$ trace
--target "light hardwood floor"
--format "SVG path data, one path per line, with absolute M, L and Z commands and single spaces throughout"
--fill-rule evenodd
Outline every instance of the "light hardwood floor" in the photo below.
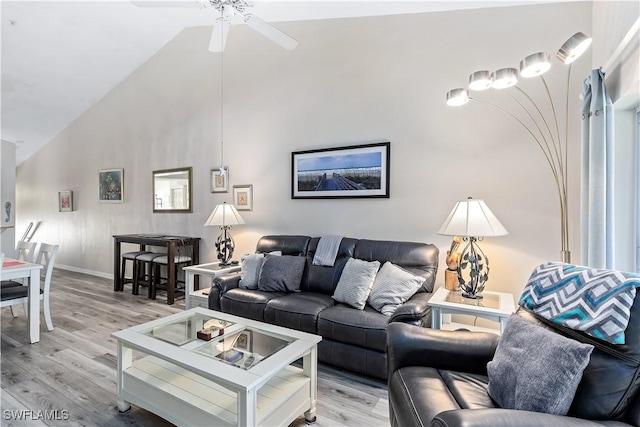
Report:
M 41 316 L 41 342 L 32 345 L 28 344 L 26 317 L 22 308 L 17 307 L 18 318 L 13 318 L 8 307 L 1 310 L 1 405 L 0 426 L 151 426 L 163 427 L 173 425 L 155 415 L 135 406 L 126 415 L 119 415 L 116 406 L 116 342 L 109 336 L 112 332 L 184 310 L 184 303 L 181 299 L 172 306 L 165 305 L 160 291 L 157 301 L 147 299 L 143 288 L 140 295 L 131 295 L 130 285 L 126 285 L 125 292 L 113 292 L 113 281 L 88 275 L 55 269 L 53 274 L 50 300 L 54 331 L 48 332 Z M 343 372 L 319 364 L 317 427 L 334 426 L 389 426 L 386 384 Z M 37 419 L 9 420 L 12 411 L 28 410 Z M 296 427 L 307 425 L 301 416 L 291 424 Z M 57 420 L 44 419 L 44 410 L 50 415 L 57 415 Z

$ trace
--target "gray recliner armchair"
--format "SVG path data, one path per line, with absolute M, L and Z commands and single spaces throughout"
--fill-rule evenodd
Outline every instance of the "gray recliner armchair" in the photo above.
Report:
M 495 334 L 477 332 L 433 330 L 400 323 L 389 324 L 387 337 L 388 365 L 388 388 L 391 426 L 595 426 L 640 426 L 640 297 L 636 296 L 631 310 L 629 324 L 625 332 L 626 344 L 616 345 L 594 339 L 583 333 L 571 330 L 545 320 L 528 310 L 520 307 L 517 314 L 526 320 L 573 339 L 595 345 L 590 360 L 585 370 L 568 414 L 563 416 L 534 412 L 499 408 L 488 394 L 487 364 L 493 357 L 500 338 Z

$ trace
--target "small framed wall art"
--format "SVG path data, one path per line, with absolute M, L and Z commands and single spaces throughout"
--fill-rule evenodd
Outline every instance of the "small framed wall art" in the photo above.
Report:
M 210 182 L 211 189 L 211 193 L 227 193 L 229 190 L 228 181 L 229 183 L 229 171 L 227 166 L 222 169 L 211 169 Z
M 69 212 L 73 211 L 73 191 L 58 191 L 58 196 L 59 212 Z
M 99 203 L 123 203 L 123 169 L 105 169 L 103 170 L 99 170 L 98 174 L 99 192 Z
M 233 190 L 234 204 L 237 210 L 242 211 L 253 211 L 253 185 L 234 185 Z

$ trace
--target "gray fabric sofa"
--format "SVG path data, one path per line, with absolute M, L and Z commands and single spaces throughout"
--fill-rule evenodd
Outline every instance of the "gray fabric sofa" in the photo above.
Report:
M 386 342 L 387 325 L 392 322 L 401 322 L 422 326 L 430 326 L 430 310 L 427 303 L 432 294 L 438 265 L 438 248 L 431 244 L 343 238 L 333 267 L 312 265 L 319 238 L 306 236 L 281 235 L 262 237 L 257 244 L 256 253 L 267 253 L 280 250 L 283 255 L 301 256 L 306 258 L 300 292 L 287 293 L 245 289 L 239 288 L 240 272 L 215 278 L 209 296 L 209 308 L 227 313 L 320 335 L 324 338 L 318 346 L 318 360 L 336 367 L 383 380 L 387 379 Z M 350 257 L 368 261 L 378 260 L 381 264 L 387 261 L 426 279 L 421 288 L 389 317 L 378 312 L 368 305 L 362 310 L 334 301 L 332 296 L 345 265 Z

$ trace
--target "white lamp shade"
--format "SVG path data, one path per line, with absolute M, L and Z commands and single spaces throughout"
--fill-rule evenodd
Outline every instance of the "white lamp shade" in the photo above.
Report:
M 470 198 L 466 200 L 457 202 L 444 223 L 438 232 L 441 235 L 476 237 L 501 236 L 509 233 L 506 230 L 487 206 L 483 200 Z
M 477 91 L 485 90 L 491 88 L 493 80 L 492 73 L 488 70 L 480 70 L 482 71 L 477 71 L 471 74 L 469 78 L 469 89 Z
M 588 49 L 592 42 L 592 38 L 587 36 L 580 32 L 575 34 L 563 44 L 556 54 L 557 58 L 567 65 L 573 62 L 578 58 Z
M 518 81 L 517 77 L 518 73 L 518 70 L 514 68 L 505 68 L 494 71 L 493 77 L 492 88 L 499 89 L 503 89 L 511 87 L 516 85 Z
M 457 88 L 449 91 L 446 95 L 446 104 L 449 106 L 460 106 L 465 104 L 470 101 L 469 95 L 467 90 L 463 88 Z
M 539 76 L 547 72 L 551 67 L 550 54 L 543 52 L 540 52 L 529 55 L 520 62 L 520 76 L 526 78 L 530 78 L 534 77 Z
M 245 222 L 236 209 L 233 205 L 227 204 L 225 201 L 225 203 L 217 205 L 207 220 L 204 225 L 207 226 L 228 226 L 241 224 L 245 224 Z

